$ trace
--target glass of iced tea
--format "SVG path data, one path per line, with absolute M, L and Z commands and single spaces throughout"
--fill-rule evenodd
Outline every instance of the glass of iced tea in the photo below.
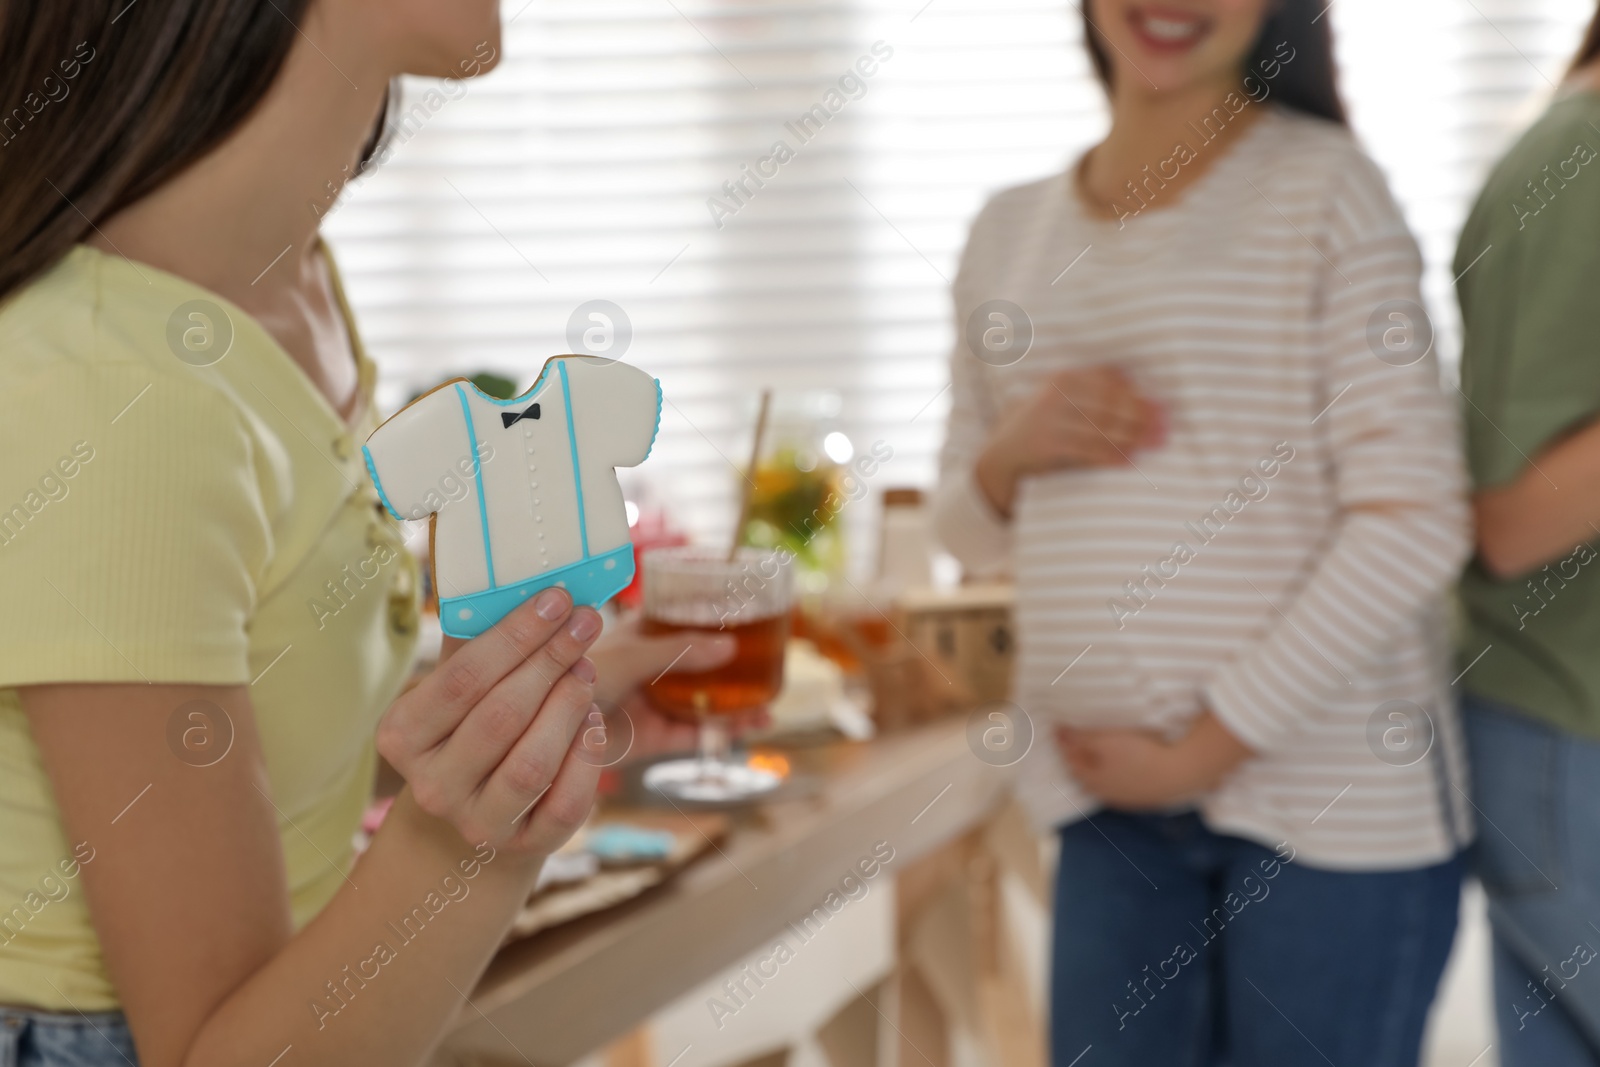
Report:
M 728 719 L 770 703 L 781 689 L 792 598 L 791 558 L 781 550 L 740 549 L 730 562 L 726 553 L 697 547 L 652 549 L 642 559 L 644 606 L 643 632 L 648 635 L 731 635 L 737 644 L 734 658 L 716 669 L 695 672 L 667 670 L 647 686 L 648 698 L 666 715 L 699 725 L 699 758 L 660 762 L 646 771 L 645 786 L 668 795 L 701 802 L 729 802 L 760 795 L 780 784 L 776 775 L 729 758 Z

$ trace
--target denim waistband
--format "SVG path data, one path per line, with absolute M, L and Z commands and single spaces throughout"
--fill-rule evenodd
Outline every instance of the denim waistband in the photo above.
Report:
M 121 1012 L 65 1013 L 0 1006 L 0 1067 L 138 1067 L 138 1058 L 127 1022 Z

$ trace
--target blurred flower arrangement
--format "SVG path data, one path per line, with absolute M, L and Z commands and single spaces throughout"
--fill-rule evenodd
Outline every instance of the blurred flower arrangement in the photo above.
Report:
M 841 491 L 842 466 L 813 449 L 782 443 L 757 464 L 751 495 L 749 517 L 741 536 L 744 544 L 756 547 L 771 548 L 781 547 L 793 553 L 804 569 L 814 572 L 833 573 L 843 569 L 844 543 L 837 528 L 837 496 Z

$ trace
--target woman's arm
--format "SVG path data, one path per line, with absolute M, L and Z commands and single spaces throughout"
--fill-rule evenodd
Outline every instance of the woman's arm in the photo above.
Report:
M 1371 234 L 1337 234 L 1328 241 L 1321 326 L 1324 348 L 1319 369 L 1329 403 L 1303 433 L 1326 435 L 1339 514 L 1303 582 L 1296 588 L 1259 590 L 1272 604 L 1263 636 L 1217 670 L 1203 691 L 1204 702 L 1227 729 L 1253 750 L 1266 753 L 1285 743 L 1383 654 L 1394 633 L 1416 622 L 1443 597 L 1470 551 L 1470 531 L 1458 425 L 1439 385 L 1437 362 L 1430 356 L 1405 367 L 1379 361 L 1367 344 L 1367 323 L 1374 309 L 1393 299 L 1419 304 L 1420 255 L 1369 164 L 1354 178 L 1369 186 L 1331 212 L 1335 220 L 1372 214 L 1382 204 L 1381 216 L 1367 223 Z
M 296 819 L 273 802 L 247 688 L 115 684 L 35 686 L 21 690 L 30 725 L 53 784 L 68 838 L 92 843 L 97 857 L 82 869 L 90 912 L 145 1067 L 263 1067 L 292 1047 L 294 1064 L 420 1064 L 473 987 L 546 857 L 579 825 L 589 810 L 598 771 L 578 756 L 573 739 L 591 709 L 592 665 L 581 657 L 599 631 L 599 616 L 556 593 L 556 609 L 542 596 L 464 647 L 391 709 L 380 728 L 380 747 L 410 782 L 370 847 L 325 909 L 299 933 L 292 932 L 277 825 Z M 234 724 L 233 746 L 216 765 L 195 768 L 168 751 L 167 724 L 175 708 L 195 699 L 213 702 Z
M 1512 579 L 1570 554 L 1576 545 L 1600 539 L 1600 423 L 1592 423 L 1554 444 L 1526 466 L 1513 482 L 1477 491 L 1473 497 L 1478 558 L 1486 570 L 1499 579 Z

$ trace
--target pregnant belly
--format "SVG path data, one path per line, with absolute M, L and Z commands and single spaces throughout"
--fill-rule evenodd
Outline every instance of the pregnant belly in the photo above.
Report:
M 1265 597 L 1302 571 L 1315 550 L 1287 498 L 1234 499 L 1235 508 L 1207 502 L 1227 500 L 1228 487 L 1157 491 L 1120 477 L 1098 487 L 1038 486 L 1018 508 L 1015 564 L 1019 642 L 1018 695 L 1057 717 L 1094 725 L 1169 725 L 1183 722 L 1200 708 L 1200 690 L 1213 672 L 1264 633 L 1274 609 Z

